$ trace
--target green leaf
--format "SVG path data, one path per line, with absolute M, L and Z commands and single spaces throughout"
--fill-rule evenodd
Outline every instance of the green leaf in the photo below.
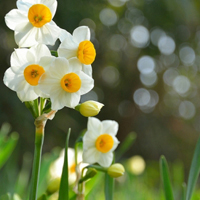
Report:
M 17 143 L 18 139 L 18 134 L 15 132 L 13 132 L 9 138 L 5 141 L 4 142 L 2 146 L 0 148 L 0 169 L 7 160 L 10 156 L 14 149 Z
M 69 200 L 69 191 L 68 174 L 68 146 L 69 140 L 71 129 L 69 128 L 66 140 L 65 150 L 64 163 L 62 171 L 60 186 L 59 192 L 59 196 L 58 200 Z
M 183 183 L 182 186 L 182 195 L 181 200 L 185 200 L 186 198 L 186 188 L 187 188 L 185 183 Z
M 105 192 L 104 190 L 105 194 L 105 200 L 113 200 L 113 196 L 114 184 L 114 179 L 112 178 L 106 173 L 105 176 Z
M 167 162 L 164 156 L 161 156 L 160 161 L 160 166 L 161 176 L 163 184 L 165 197 L 166 200 L 174 200 L 171 184 L 170 182 L 169 171 Z
M 0 199 L 1 200 L 11 200 L 11 196 L 8 192 L 7 194 L 1 196 Z
M 42 196 L 37 199 L 38 200 L 47 200 L 47 196 L 48 195 L 44 194 Z
M 188 180 L 187 187 L 186 196 L 186 200 L 190 200 L 192 196 L 197 180 L 198 176 L 199 176 L 200 168 L 200 137 L 197 143 L 193 157 L 192 162 L 190 169 Z
M 51 50 L 51 55 L 57 57 L 58 57 L 58 55 L 57 51 Z

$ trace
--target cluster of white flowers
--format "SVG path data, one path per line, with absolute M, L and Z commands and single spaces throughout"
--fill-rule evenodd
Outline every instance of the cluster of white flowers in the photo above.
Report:
M 92 77 L 92 68 L 91 64 L 95 61 L 96 53 L 94 46 L 90 40 L 90 31 L 88 27 L 82 26 L 75 29 L 72 34 L 56 25 L 53 19 L 56 12 L 57 4 L 57 0 L 17 0 L 17 9 L 11 10 L 5 17 L 5 21 L 8 27 L 14 31 L 15 40 L 19 48 L 15 49 L 11 56 L 11 66 L 6 71 L 4 77 L 4 82 L 7 87 L 16 92 L 19 98 L 22 102 L 27 101 L 33 101 L 39 97 L 51 99 L 51 110 L 59 110 L 64 107 L 75 108 L 80 102 L 81 95 L 88 93 L 94 86 L 94 81 Z M 83 139 L 83 161 L 89 163 L 94 163 L 96 162 L 105 167 L 109 167 L 113 159 L 113 152 L 119 142 L 115 136 L 118 130 L 118 123 L 110 120 L 101 122 L 95 118 L 89 118 L 88 125 L 88 129 Z M 58 57 L 51 56 L 51 50 L 45 45 L 54 45 L 57 39 L 61 40 L 58 49 Z

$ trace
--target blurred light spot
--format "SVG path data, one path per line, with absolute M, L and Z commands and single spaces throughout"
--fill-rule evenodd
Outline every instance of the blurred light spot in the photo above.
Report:
M 135 102 L 138 106 L 146 106 L 150 101 L 151 97 L 149 91 L 143 88 L 139 88 L 141 89 L 137 89 L 134 93 L 133 98 Z
M 193 49 L 191 47 L 185 46 L 186 47 L 182 47 L 179 52 L 179 55 L 181 60 L 186 66 L 191 65 L 194 63 L 195 59 L 195 53 Z
M 103 79 L 109 86 L 114 87 L 116 86 L 119 81 L 119 75 L 120 77 L 118 69 L 114 68 L 116 67 L 109 66 L 107 67 L 105 67 L 102 71 L 102 77 Z
M 128 160 L 128 166 L 127 166 L 129 171 L 134 174 L 137 175 L 138 175 L 142 174 L 145 169 L 146 164 L 145 163 L 144 159 L 140 156 L 136 155 L 138 156 L 134 156 L 129 159 Z
M 132 27 L 132 25 L 129 21 L 124 18 L 123 18 L 119 20 L 118 24 L 118 28 L 121 33 L 125 34 L 129 34 L 130 31 Z
M 115 24 L 116 23 L 118 19 L 117 15 L 114 10 L 113 10 L 109 8 L 105 8 L 102 10 L 101 11 L 99 16 L 102 23 L 107 26 L 111 26 Z
M 164 31 L 163 30 L 158 28 L 154 28 L 151 32 L 150 37 L 151 38 L 151 42 L 156 46 L 158 46 L 158 42 L 161 37 L 166 35 Z
M 110 40 L 110 47 L 112 50 L 119 51 L 125 47 L 126 45 L 126 40 L 122 35 L 116 34 L 117 35 L 113 35 Z
M 193 118 L 196 112 L 196 109 L 193 103 L 189 101 L 182 101 L 180 105 L 179 106 L 179 112 L 180 116 L 184 118 L 185 119 L 189 119 Z
M 130 32 L 131 38 L 131 42 L 134 46 L 139 48 L 143 48 L 147 46 L 149 42 L 149 32 L 147 28 L 143 26 L 139 25 L 138 26 L 134 26 L 131 30 Z
M 172 54 L 168 55 L 162 55 L 162 61 L 165 66 L 169 66 L 173 64 L 175 61 L 176 63 L 177 56 L 175 54 Z
M 165 83 L 166 84 L 170 86 L 174 85 L 173 84 L 174 79 L 179 75 L 178 71 L 176 69 L 170 68 L 164 72 L 163 79 Z
M 119 7 L 123 6 L 126 2 L 127 1 L 129 0 L 108 0 L 108 1 L 112 6 Z
M 121 102 L 120 103 L 118 107 L 118 110 L 121 116 L 124 117 L 128 117 L 132 116 L 134 112 L 134 108 L 133 103 L 127 100 L 125 100 Z
M 155 68 L 155 63 L 152 57 L 148 56 L 143 56 L 138 60 L 137 64 L 138 70 L 143 74 L 148 74 L 153 72 Z
M 190 88 L 190 81 L 186 76 L 180 75 L 176 77 L 173 82 L 173 87 L 176 92 L 181 95 L 187 93 Z
M 91 29 L 95 30 L 96 29 L 96 25 L 94 21 L 93 20 L 89 18 L 86 18 L 82 20 L 81 19 L 80 26 L 84 26 L 84 25 L 89 27 Z
M 169 55 L 173 53 L 175 49 L 176 46 L 174 41 L 171 37 L 167 36 L 161 36 L 158 42 L 158 47 L 161 53 L 165 55 Z
M 98 101 L 98 97 L 97 93 L 92 90 L 93 91 L 88 92 L 88 93 L 81 96 L 81 103 L 86 101 L 91 100 Z
M 126 19 L 127 19 L 134 24 L 135 24 L 136 21 L 138 17 L 144 16 L 143 15 L 142 11 L 134 7 L 129 7 L 126 11 L 125 15 Z
M 152 73 L 144 74 L 140 74 L 140 79 L 142 83 L 146 86 L 150 86 L 148 87 L 152 86 L 156 83 L 157 79 L 157 73 L 156 75 L 155 71 L 150 72 Z

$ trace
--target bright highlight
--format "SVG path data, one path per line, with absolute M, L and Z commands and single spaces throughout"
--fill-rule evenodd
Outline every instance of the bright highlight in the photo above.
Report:
M 42 4 L 36 4 L 31 7 L 30 8 L 28 14 L 28 18 L 31 24 L 35 27 L 39 28 L 41 27 L 52 20 L 52 15 L 50 9 L 46 6 Z
M 96 55 L 96 52 L 93 44 L 92 43 L 92 42 L 85 40 L 87 41 L 82 41 L 79 45 L 78 50 L 78 54 L 77 56 L 81 63 L 84 64 L 88 65 L 93 63 L 95 59 Z
M 31 85 L 34 86 L 38 85 L 38 82 L 40 78 L 45 71 L 46 70 L 42 69 L 44 68 L 38 65 L 34 64 L 32 65 L 30 65 L 25 68 L 24 73 L 25 80 Z
M 80 89 L 81 85 L 81 80 L 77 74 L 73 73 L 68 73 L 70 74 L 67 74 L 64 76 L 63 77 L 61 80 L 61 87 L 67 92 L 72 93 L 76 92 Z
M 112 148 L 114 144 L 114 140 L 113 140 L 112 136 L 111 136 L 108 134 L 103 134 L 99 136 L 96 140 L 95 147 L 96 145 L 97 150 L 103 153 L 105 153 L 109 152 Z

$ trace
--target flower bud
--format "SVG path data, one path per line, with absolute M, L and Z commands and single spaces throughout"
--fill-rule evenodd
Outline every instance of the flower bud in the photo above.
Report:
M 47 188 L 47 192 L 48 194 L 52 194 L 58 191 L 60 186 L 60 178 L 56 178 L 52 180 L 51 180 Z
M 96 116 L 100 111 L 101 109 L 104 105 L 103 104 L 96 101 L 89 100 L 91 101 L 87 101 L 77 106 L 76 107 L 75 109 L 79 111 L 83 116 L 88 117 Z
M 107 172 L 111 177 L 116 178 L 122 176 L 124 174 L 125 170 L 123 166 L 123 165 L 120 164 L 120 163 L 116 163 L 112 165 L 108 168 Z

